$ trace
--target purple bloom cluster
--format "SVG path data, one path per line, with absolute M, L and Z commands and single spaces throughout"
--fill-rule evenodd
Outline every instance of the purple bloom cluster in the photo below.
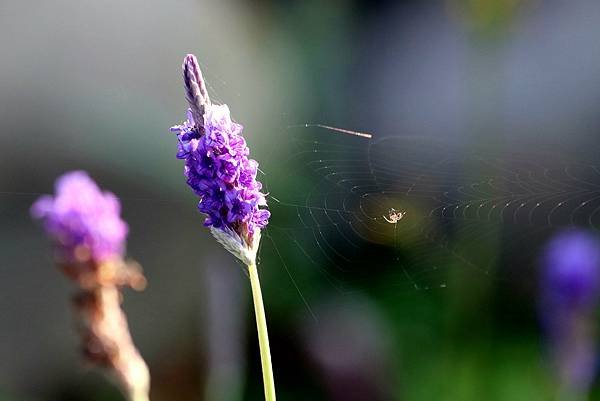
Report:
M 562 385 L 574 392 L 586 392 L 591 383 L 596 371 L 596 353 L 597 347 L 595 335 L 595 312 L 600 302 L 600 243 L 596 237 L 582 230 L 568 230 L 557 235 L 548 244 L 543 252 L 540 297 L 540 313 L 551 351 Z
M 178 148 L 177 157 L 185 161 L 184 173 L 187 179 L 187 183 L 200 198 L 198 209 L 207 215 L 204 225 L 224 229 L 230 229 L 250 244 L 256 231 L 266 226 L 270 215 L 269 210 L 259 208 L 266 205 L 265 195 L 261 191 L 262 185 L 256 179 L 259 164 L 254 160 L 248 158 L 249 151 L 244 138 L 241 134 L 243 127 L 231 120 L 228 105 L 215 105 L 205 104 L 202 126 L 195 119 L 192 110 L 188 110 L 187 121 L 180 125 L 172 127 L 171 131 L 176 133 L 178 138 Z
M 570 311 L 587 310 L 595 307 L 600 299 L 600 242 L 593 236 L 587 232 L 576 230 L 561 233 L 553 238 L 546 247 L 543 260 L 542 291 L 545 306 L 552 309 L 563 308 Z
M 117 257 L 122 257 L 124 250 L 124 244 L 128 230 L 127 224 L 120 218 L 120 204 L 115 195 L 109 192 L 102 192 L 91 178 L 84 171 L 73 171 L 65 174 L 57 179 L 55 186 L 55 197 L 47 195 L 40 197 L 32 206 L 31 210 L 32 216 L 43 220 L 45 231 L 55 241 L 60 258 L 65 262 L 84 262 L 88 260 L 100 262 Z

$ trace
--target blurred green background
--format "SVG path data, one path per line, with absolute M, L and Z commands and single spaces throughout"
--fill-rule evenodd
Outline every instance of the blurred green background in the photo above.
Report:
M 128 255 L 142 263 L 150 285 L 143 293 L 127 292 L 124 303 L 134 339 L 151 368 L 153 400 L 258 400 L 263 398 L 257 343 L 247 281 L 241 267 L 209 237 L 182 175 L 182 163 L 175 159 L 175 139 L 168 128 L 184 119 L 186 107 L 179 68 L 185 53 L 198 55 L 213 101 L 228 103 L 263 171 L 273 218 L 262 245 L 260 270 L 269 323 L 278 397 L 282 400 L 489 400 L 554 400 L 558 385 L 547 359 L 536 310 L 537 285 L 536 257 L 541 243 L 558 228 L 466 222 L 459 219 L 436 232 L 425 245 L 386 228 L 382 238 L 365 235 L 351 253 L 344 253 L 356 232 L 327 223 L 328 216 L 305 216 L 318 209 L 356 212 L 357 204 L 341 205 L 346 195 L 375 164 L 363 158 L 366 152 L 386 160 L 400 160 L 388 178 L 402 180 L 403 160 L 431 162 L 423 178 L 439 177 L 445 167 L 432 167 L 451 151 L 454 155 L 489 144 L 502 146 L 504 159 L 545 149 L 560 157 L 566 151 L 583 165 L 594 159 L 600 125 L 600 3 L 594 0 L 302 1 L 68 1 L 1 1 L 0 10 L 0 400 L 121 400 L 120 395 L 98 372 L 82 367 L 69 302 L 72 285 L 54 268 L 50 248 L 40 228 L 29 218 L 29 207 L 39 194 L 51 192 L 55 177 L 70 169 L 83 169 L 122 199 L 123 215 L 130 225 Z M 372 133 L 375 141 L 391 138 L 388 154 L 363 139 L 322 129 L 293 126 L 317 123 Z M 327 156 L 325 167 L 345 171 L 348 185 L 325 180 L 311 152 Z M 451 173 L 449 186 L 459 188 L 458 178 L 487 173 L 466 162 Z M 427 215 L 433 204 L 403 203 L 409 213 Z M 381 216 L 366 220 L 367 229 L 381 226 Z M 563 184 L 548 190 L 570 195 Z M 600 399 L 596 385 L 590 399 Z

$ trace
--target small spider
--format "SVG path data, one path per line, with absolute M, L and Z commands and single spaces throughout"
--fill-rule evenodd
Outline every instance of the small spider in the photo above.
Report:
M 386 221 L 387 222 L 391 224 L 395 224 L 401 220 L 406 214 L 406 211 L 398 211 L 393 208 L 391 208 L 388 215 L 386 216 L 382 216 Z

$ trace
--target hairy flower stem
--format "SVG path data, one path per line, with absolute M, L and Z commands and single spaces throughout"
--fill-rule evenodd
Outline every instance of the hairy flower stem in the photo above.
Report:
M 270 350 L 267 327 L 265 313 L 262 296 L 257 268 L 255 262 L 248 264 L 248 271 L 252 289 L 253 299 L 258 335 L 261 361 L 265 396 L 265 401 L 275 401 L 276 399 L 273 373 L 272 368 Z
M 122 294 L 118 287 L 111 285 L 103 285 L 87 290 L 81 291 L 74 300 L 76 309 L 80 319 L 84 353 L 87 360 L 96 366 L 104 368 L 109 377 L 114 378 L 128 401 L 148 401 L 149 386 L 150 378 L 147 365 L 134 345 L 129 331 L 126 316 L 121 308 Z

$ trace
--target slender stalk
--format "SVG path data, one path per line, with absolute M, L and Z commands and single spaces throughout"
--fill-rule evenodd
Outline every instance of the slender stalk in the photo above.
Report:
M 253 300 L 255 312 L 259 343 L 261 361 L 265 396 L 265 401 L 275 401 L 276 399 L 273 373 L 272 368 L 270 351 L 267 327 L 264 307 L 257 268 L 255 263 L 248 264 L 248 271 L 252 289 Z

